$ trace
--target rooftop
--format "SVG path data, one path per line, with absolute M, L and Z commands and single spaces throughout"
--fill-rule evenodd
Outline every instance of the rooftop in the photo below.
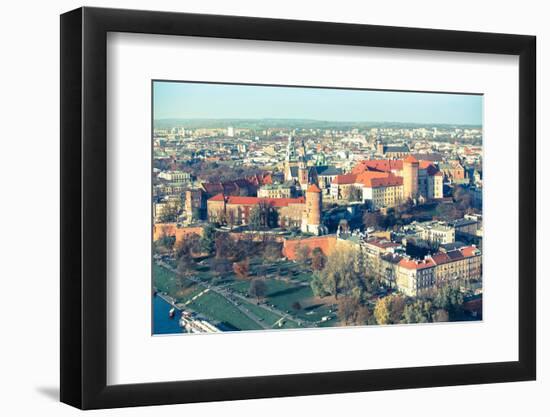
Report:
M 264 203 L 273 207 L 286 207 L 292 204 L 305 204 L 305 197 L 291 198 L 261 198 L 257 197 L 237 196 L 225 196 L 220 193 L 213 197 L 207 201 L 224 201 L 228 204 L 243 205 L 256 205 Z
M 306 192 L 309 193 L 313 192 L 314 193 L 321 193 L 321 191 L 319 187 L 315 184 L 312 184 L 307 188 Z

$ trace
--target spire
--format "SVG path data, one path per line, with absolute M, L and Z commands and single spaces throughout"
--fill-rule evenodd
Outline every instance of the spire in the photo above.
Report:
M 295 156 L 295 150 L 292 135 L 289 135 L 288 140 L 286 154 L 286 160 L 289 161 L 293 160 Z

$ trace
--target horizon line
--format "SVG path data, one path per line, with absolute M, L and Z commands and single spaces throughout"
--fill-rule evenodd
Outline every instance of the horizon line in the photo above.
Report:
M 342 123 L 396 123 L 400 124 L 431 125 L 444 125 L 467 126 L 477 126 L 482 127 L 482 124 L 470 123 L 437 122 L 423 122 L 401 121 L 379 120 L 380 121 L 368 120 L 360 120 L 356 121 L 350 120 L 328 120 L 304 118 L 288 118 L 266 117 L 259 118 L 249 117 L 210 117 L 206 118 L 184 117 L 167 117 L 163 118 L 153 119 L 154 122 L 160 121 L 177 120 L 199 121 L 230 120 L 258 121 L 267 120 L 278 120 L 301 121 L 317 122 Z

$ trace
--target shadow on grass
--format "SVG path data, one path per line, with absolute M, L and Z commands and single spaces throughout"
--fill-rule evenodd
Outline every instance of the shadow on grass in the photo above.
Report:
M 321 304 L 316 304 L 308 306 L 303 308 L 303 310 L 308 311 L 310 311 L 318 308 L 324 306 L 324 304 L 320 303 Z
M 228 331 L 226 332 L 233 331 L 240 331 L 242 330 L 224 321 L 219 324 L 219 327 L 224 331 Z
M 267 295 L 268 298 L 277 297 L 282 296 L 289 295 L 296 292 L 301 290 L 304 287 L 298 286 L 297 287 L 293 287 L 282 290 L 276 291 Z

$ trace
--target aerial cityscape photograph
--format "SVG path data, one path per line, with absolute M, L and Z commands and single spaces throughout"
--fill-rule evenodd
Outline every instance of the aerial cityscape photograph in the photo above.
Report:
M 199 334 L 238 331 L 271 331 L 356 326 L 402 325 L 482 321 L 483 183 L 483 95 L 475 94 L 238 84 L 153 80 L 152 85 L 152 334 Z

